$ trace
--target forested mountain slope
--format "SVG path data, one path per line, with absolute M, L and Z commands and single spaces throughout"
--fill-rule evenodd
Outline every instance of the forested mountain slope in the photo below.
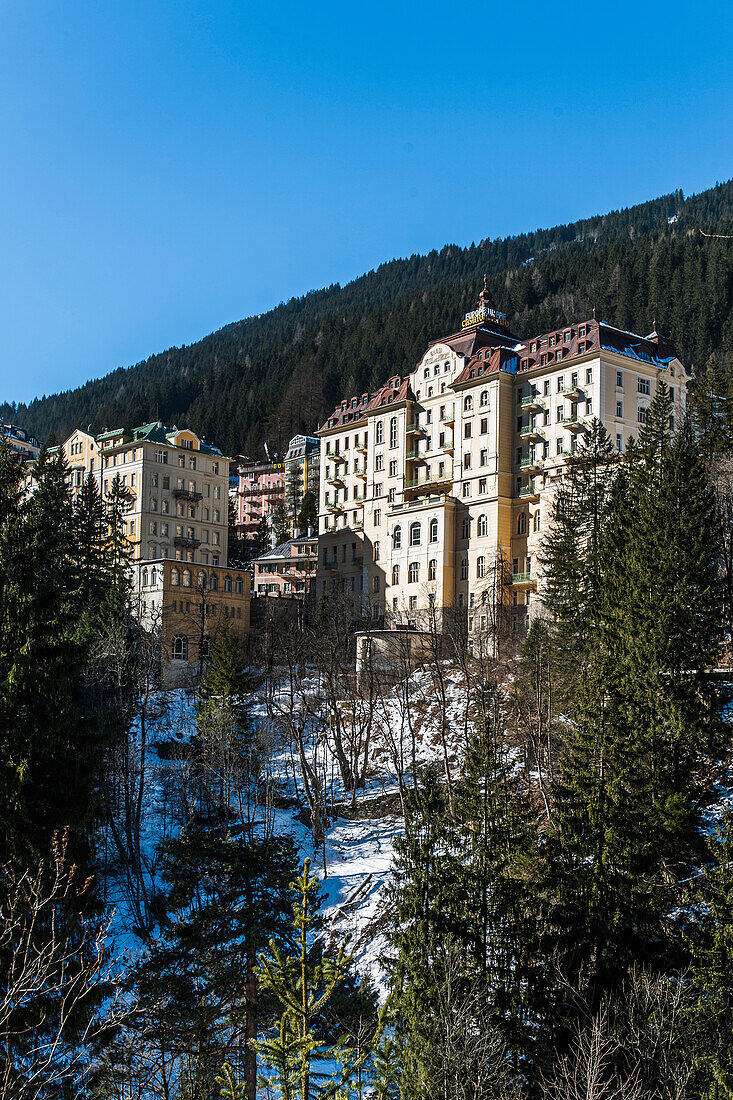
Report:
M 712 353 L 733 352 L 733 239 L 706 237 L 699 231 L 733 235 L 733 180 L 687 199 L 679 192 L 624 210 L 550 229 L 461 248 L 451 245 L 425 255 L 392 261 L 342 287 L 337 285 L 293 299 L 263 315 L 234 323 L 189 346 L 170 349 L 128 369 L 120 369 L 76 389 L 18 406 L 0 403 L 0 416 L 18 422 L 44 439 L 50 432 L 61 438 L 78 424 L 102 427 L 160 419 L 193 428 L 232 454 L 261 455 L 264 440 L 275 450 L 299 430 L 312 431 L 339 397 L 374 387 L 392 373 L 410 370 L 428 341 L 459 327 L 461 315 L 474 307 L 484 272 L 498 306 L 508 314 L 514 333 L 524 336 L 588 316 L 595 306 L 600 317 L 622 328 L 648 332 L 655 316 L 659 329 L 675 339 L 686 363 L 699 372 Z

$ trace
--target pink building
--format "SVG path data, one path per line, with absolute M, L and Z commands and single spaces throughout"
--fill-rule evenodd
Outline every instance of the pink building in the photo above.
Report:
M 285 485 L 284 469 L 281 463 L 251 463 L 240 467 L 236 498 L 237 525 L 241 534 L 248 539 L 254 538 L 261 519 L 279 504 L 284 503 Z
M 314 590 L 318 554 L 318 541 L 315 534 L 287 541 L 254 559 L 253 594 L 259 596 L 275 596 L 306 599 Z

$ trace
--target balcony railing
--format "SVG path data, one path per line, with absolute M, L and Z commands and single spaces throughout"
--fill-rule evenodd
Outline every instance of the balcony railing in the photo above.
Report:
M 177 536 L 174 537 L 174 545 L 179 548 L 194 549 L 198 548 L 201 544 L 201 540 L 195 538 L 184 536 Z
M 419 452 L 418 448 L 412 448 L 406 452 L 406 460 L 416 460 L 419 456 Z
M 453 411 L 448 411 L 441 414 L 440 418 L 441 422 L 446 423 L 454 423 L 455 419 L 455 415 Z
M 173 492 L 175 498 L 191 501 L 197 503 L 203 499 L 203 494 L 201 493 L 186 489 L 176 488 Z
M 535 579 L 530 572 L 524 572 L 520 573 L 512 573 L 512 585 L 522 585 L 535 583 Z
M 407 434 L 422 432 L 423 430 L 421 426 L 418 421 L 414 421 L 407 424 L 406 429 Z

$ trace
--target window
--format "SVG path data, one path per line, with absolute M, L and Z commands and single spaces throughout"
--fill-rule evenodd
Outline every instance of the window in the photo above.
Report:
M 465 452 L 463 458 L 463 469 L 466 470 L 470 469 L 471 465 L 471 452 Z
M 472 436 L 472 426 L 470 422 L 464 425 L 464 438 L 469 440 Z
M 378 445 L 384 442 L 384 425 L 382 421 L 378 421 L 376 425 L 376 434 L 375 441 Z
M 485 571 L 486 567 L 485 562 L 485 556 L 478 556 L 476 563 L 476 575 L 478 579 L 483 579 L 485 576 Z
M 171 586 L 179 586 L 179 582 L 180 578 L 179 571 L 176 567 L 171 570 Z
M 396 492 L 395 488 L 390 488 L 388 494 L 388 499 L 389 503 L 394 503 L 396 500 Z
M 381 523 L 381 509 L 374 509 L 374 522 L 375 526 L 379 526 Z
M 400 572 L 399 565 L 394 565 L 392 571 L 392 585 L 395 586 L 399 584 L 399 578 Z
M 243 594 L 243 582 L 241 577 L 237 577 L 235 581 L 235 590 L 236 594 Z
M 188 660 L 188 639 L 186 635 L 182 634 L 176 634 L 172 640 L 172 658 L 175 660 Z
M 593 379 L 593 375 L 592 368 L 586 368 L 586 385 L 592 384 Z
M 462 557 L 460 565 L 460 580 L 468 580 L 468 557 Z
M 393 448 L 397 446 L 397 417 L 392 417 L 390 421 L 390 447 Z
M 408 583 L 417 583 L 419 579 L 419 563 L 415 562 L 411 562 L 409 566 L 408 571 Z
M 438 541 L 438 520 L 434 518 L 430 520 L 429 529 L 429 541 L 432 543 Z
M 557 379 L 557 392 L 560 393 L 564 392 L 564 377 L 560 375 Z
M 586 415 L 592 415 L 592 400 L 587 398 L 586 402 L 586 406 L 585 411 Z
M 373 593 L 379 593 L 380 589 L 380 579 L 378 575 L 373 578 Z
M 374 496 L 377 497 L 381 496 L 383 493 L 383 488 L 382 483 L 376 482 L 374 484 Z
M 373 561 L 379 561 L 380 557 L 380 544 L 378 540 L 373 543 Z
M 616 371 L 616 385 L 619 389 L 623 387 L 623 371 Z
M 616 401 L 616 416 L 619 418 L 623 418 L 623 401 Z
M 203 635 L 200 640 L 199 645 L 199 654 L 200 658 L 205 659 L 210 656 L 210 639 L 208 635 Z
M 428 564 L 428 579 L 431 581 L 435 581 L 437 578 L 437 559 L 431 559 Z
M 637 411 L 637 419 L 638 423 L 642 424 L 646 424 L 647 420 L 647 415 L 648 411 L 646 407 L 640 406 Z
M 394 528 L 393 533 L 393 549 L 401 549 L 401 528 L 399 525 Z
M 485 417 L 480 419 L 480 434 L 485 435 L 483 434 L 488 434 L 488 418 Z
M 481 515 L 479 516 L 477 524 L 477 535 L 480 537 L 485 537 L 488 533 L 488 524 L 486 515 Z
M 419 546 L 421 543 L 421 526 L 419 522 L 415 522 L 410 525 L 409 534 L 409 538 L 410 546 Z
M 558 405 L 556 411 L 556 422 L 561 424 L 564 420 L 564 410 L 562 405 Z
M 578 352 L 579 354 L 583 354 L 586 350 L 585 343 L 581 341 L 578 345 Z
M 470 538 L 470 518 L 466 516 L 463 518 L 461 531 L 461 535 L 462 539 L 466 540 Z
M 526 512 L 520 512 L 517 518 L 517 534 L 522 535 L 526 534 L 527 528 L 527 516 Z
M 472 395 L 467 395 L 464 399 L 464 403 L 463 405 L 464 411 L 472 411 L 473 407 Z
M 488 450 L 483 448 L 480 452 L 480 465 L 484 466 L 488 465 Z
M 618 452 L 622 452 L 623 448 L 623 442 L 621 434 L 616 434 L 616 444 Z
M 232 591 L 232 580 L 230 576 L 226 576 L 224 582 L 224 591 L 231 593 Z
M 384 456 L 381 454 L 377 454 L 375 457 L 375 471 L 384 471 Z
M 581 325 L 580 327 L 579 325 L 578 333 L 579 337 L 584 337 L 586 334 L 586 327 L 585 325 Z
M 637 381 L 637 391 L 639 394 L 650 395 L 650 380 L 646 378 L 639 377 Z
M 462 497 L 466 498 L 470 497 L 470 482 L 466 481 L 462 481 Z
M 488 406 L 489 402 L 489 391 L 485 390 L 481 392 L 480 401 L 480 405 L 483 407 Z
M 487 490 L 487 478 L 479 478 L 479 486 L 478 490 L 479 494 L 486 494 Z
M 534 513 L 533 522 L 533 528 L 535 532 L 540 531 L 541 527 L 541 513 L 539 509 Z
M 389 476 L 393 477 L 397 475 L 397 460 L 391 460 L 389 464 Z

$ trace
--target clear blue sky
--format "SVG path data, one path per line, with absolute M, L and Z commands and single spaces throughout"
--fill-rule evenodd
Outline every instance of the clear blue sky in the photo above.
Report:
M 0 399 L 23 400 L 78 384 L 319 286 L 349 279 L 394 256 L 551 225 L 651 198 L 680 186 L 688 194 L 733 176 L 730 0 L 683 5 L 643 0 L 614 4 L 438 4 L 374 0 L 369 4 L 216 2 L 212 0 L 0 0 Z

